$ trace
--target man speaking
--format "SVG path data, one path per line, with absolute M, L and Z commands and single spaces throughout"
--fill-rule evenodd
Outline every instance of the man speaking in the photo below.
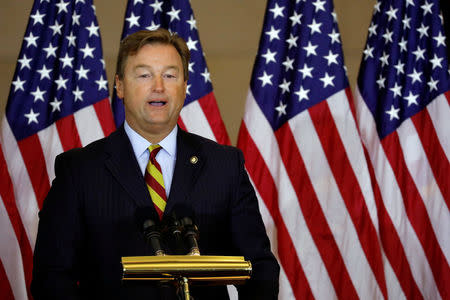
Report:
M 279 266 L 270 250 L 270 246 L 259 211 L 256 197 L 245 170 L 242 153 L 234 147 L 221 145 L 178 128 L 177 121 L 185 99 L 188 76 L 189 51 L 184 39 L 163 29 L 152 31 L 140 31 L 125 38 L 120 45 L 115 82 L 118 96 L 124 100 L 125 123 L 114 133 L 81 149 L 75 149 L 59 155 L 55 162 L 55 179 L 41 211 L 34 257 L 32 292 L 35 299 L 176 299 L 175 289 L 150 282 L 122 282 L 121 256 L 154 255 L 151 247 L 147 244 L 136 216 L 139 211 L 147 211 L 149 219 L 160 220 L 174 214 L 181 216 L 192 215 L 200 232 L 199 248 L 202 254 L 243 256 L 253 264 L 252 278 L 245 284 L 237 287 L 240 299 L 277 299 Z M 194 299 L 228 299 L 226 286 L 201 286 L 190 289 Z

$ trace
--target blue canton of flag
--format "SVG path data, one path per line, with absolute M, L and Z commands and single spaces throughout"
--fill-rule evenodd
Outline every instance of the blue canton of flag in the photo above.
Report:
M 336 15 L 332 10 L 332 5 L 325 1 L 298 1 L 273 1 L 274 6 L 267 10 L 262 36 L 251 82 L 251 89 L 256 99 L 274 130 L 280 128 L 286 121 L 305 110 L 326 99 L 331 95 L 347 87 L 348 81 L 343 65 L 343 56 L 338 28 L 336 21 Z
M 183 0 L 158 1 L 138 0 L 129 0 L 127 7 L 124 26 L 122 36 L 124 38 L 130 34 L 140 30 L 154 30 L 160 27 L 165 28 L 180 35 L 186 41 L 191 54 L 191 59 L 189 65 L 189 76 L 185 106 L 194 101 L 199 99 L 212 92 L 212 86 L 210 76 L 200 43 L 195 19 L 189 1 Z M 116 123 L 119 126 L 124 121 L 124 112 L 122 103 L 114 94 L 113 99 L 113 107 Z
M 449 86 L 445 40 L 442 28 L 443 17 L 438 12 L 438 1 L 408 1 L 379 1 L 375 6 L 373 19 L 369 29 L 367 44 L 363 54 L 363 58 L 358 79 L 358 86 L 361 93 L 376 121 L 378 133 L 381 139 L 394 131 L 407 119 L 419 112 L 440 94 L 448 90 Z
M 69 1 L 65 2 L 62 0 L 57 3 L 53 1 L 36 1 L 33 6 L 14 76 L 6 110 L 6 116 L 16 139 L 20 140 L 36 133 L 62 118 L 108 97 L 108 90 L 98 26 L 92 1 L 86 0 Z

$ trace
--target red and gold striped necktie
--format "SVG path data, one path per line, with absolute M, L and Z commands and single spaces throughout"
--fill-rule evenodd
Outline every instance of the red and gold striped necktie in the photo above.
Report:
M 149 147 L 150 156 L 149 161 L 147 165 L 144 177 L 152 200 L 161 220 L 163 215 L 163 214 L 167 201 L 164 182 L 163 177 L 159 163 L 156 160 L 156 156 L 158 152 L 162 149 L 160 145 L 156 144 Z

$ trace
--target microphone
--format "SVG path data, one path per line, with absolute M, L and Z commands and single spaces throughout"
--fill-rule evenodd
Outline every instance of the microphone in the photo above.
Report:
M 153 213 L 153 208 L 149 207 L 141 207 L 136 209 L 135 214 L 135 219 L 138 227 L 142 230 L 144 237 L 147 242 L 152 248 L 155 256 L 162 256 L 166 254 L 161 246 L 161 237 L 159 220 L 155 220 L 150 217 Z
M 143 229 L 144 236 L 153 249 L 155 254 L 155 256 L 163 256 L 166 254 L 165 253 L 161 246 L 160 239 L 161 235 L 158 229 L 158 227 L 156 223 L 152 220 L 148 219 L 144 221 L 143 226 L 142 225 Z
M 166 216 L 163 221 L 163 231 L 167 232 L 169 241 L 171 242 L 173 251 L 176 254 L 181 254 L 183 251 L 183 249 L 181 231 L 182 230 L 180 222 L 177 218 L 175 213 L 173 212 L 170 216 Z
M 181 223 L 183 227 L 184 238 L 188 246 L 189 252 L 187 255 L 200 255 L 200 252 L 197 241 L 199 237 L 199 232 L 197 227 L 194 223 L 192 219 L 189 217 L 185 217 L 181 219 Z

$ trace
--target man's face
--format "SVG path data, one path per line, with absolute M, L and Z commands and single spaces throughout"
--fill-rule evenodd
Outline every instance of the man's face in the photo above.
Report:
M 123 79 L 120 81 L 116 75 L 116 81 L 117 95 L 123 99 L 125 108 L 125 117 L 128 123 L 133 129 L 144 137 L 161 136 L 165 136 L 173 129 L 177 122 L 179 114 L 183 106 L 186 94 L 187 83 L 184 79 L 182 61 L 180 56 L 177 51 L 172 45 L 154 44 L 146 44 L 134 55 L 128 57 L 125 66 Z

